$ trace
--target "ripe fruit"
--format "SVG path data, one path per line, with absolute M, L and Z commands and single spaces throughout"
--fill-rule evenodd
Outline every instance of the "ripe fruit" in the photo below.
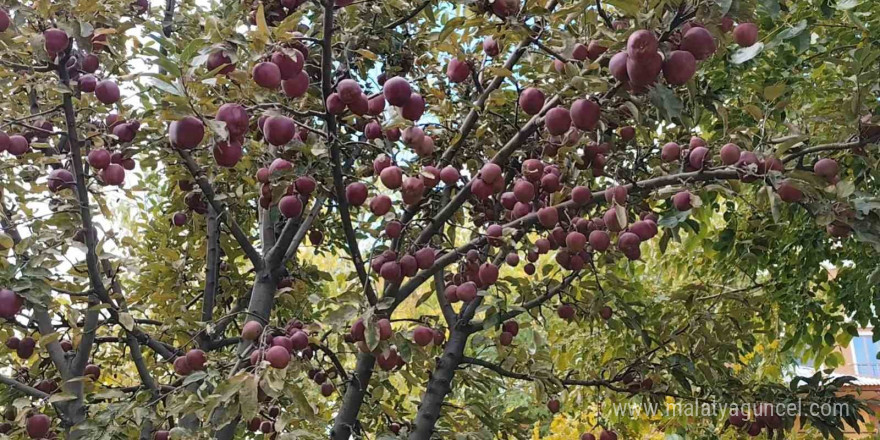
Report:
M 838 173 L 839 168 L 837 163 L 835 160 L 828 158 L 824 158 L 817 161 L 814 165 L 814 173 L 819 176 L 824 178 L 830 181 L 836 177 Z
M 504 19 L 509 16 L 517 14 L 519 11 L 520 6 L 518 0 L 495 0 L 492 4 L 492 12 L 500 18 Z
M 326 382 L 321 385 L 320 389 L 322 396 L 327 397 L 329 397 L 335 391 L 335 387 L 332 383 Z
M 618 438 L 617 434 L 613 431 L 609 431 L 605 430 L 600 435 L 600 440 L 617 440 Z
M 419 269 L 427 269 L 434 265 L 435 259 L 435 252 L 433 248 L 428 247 L 417 250 L 415 254 L 415 258 Z
M 226 103 L 219 108 L 216 114 L 215 119 L 226 123 L 226 127 L 229 134 L 230 138 L 239 138 L 243 136 L 247 133 L 249 124 L 249 117 L 244 107 L 239 104 L 233 103 Z
M 317 184 L 313 178 L 309 176 L 302 176 L 297 178 L 294 184 L 296 191 L 300 194 L 307 196 L 311 194 L 316 188 Z
M 681 191 L 674 195 L 673 200 L 673 206 L 679 211 L 686 211 L 692 208 L 691 201 L 691 196 L 690 192 L 686 191 Z
M 681 40 L 680 46 L 681 50 L 685 50 L 691 53 L 697 61 L 706 59 L 714 53 L 716 49 L 716 45 L 713 37 L 704 27 L 693 27 L 685 33 Z
M 574 318 L 575 314 L 575 309 L 572 305 L 568 304 L 562 304 L 557 309 L 557 313 L 559 317 L 567 321 L 569 321 Z
M 591 41 L 588 46 L 588 53 L 587 55 L 590 60 L 594 61 L 600 57 L 604 53 L 607 51 L 607 47 L 601 45 L 596 41 Z
M 566 236 L 565 241 L 566 247 L 572 252 L 579 252 L 584 249 L 587 242 L 587 237 L 583 234 L 579 232 L 569 232 Z
M 600 113 L 600 108 L 598 104 L 591 100 L 587 99 L 578 99 L 572 104 L 570 112 L 573 125 L 579 129 L 590 131 L 594 129 L 599 121 Z
M 662 70 L 663 60 L 660 54 L 656 52 L 650 55 L 647 55 L 642 58 L 637 59 L 630 55 L 627 58 L 626 66 L 627 76 L 631 85 L 637 87 L 643 87 L 651 85 L 655 83 L 658 76 Z
M 699 147 L 693 148 L 688 156 L 688 162 L 692 169 L 702 169 L 704 166 L 709 164 L 709 150 L 705 147 L 701 146 Z
M 799 188 L 798 188 L 789 181 L 783 181 L 777 188 L 777 192 L 781 199 L 786 202 L 790 203 L 794 203 L 798 202 L 803 199 L 803 194 Z
M 410 121 L 416 121 L 423 115 L 425 108 L 425 100 L 420 94 L 412 93 L 406 103 L 401 107 L 401 116 Z
M 401 107 L 409 102 L 412 92 L 411 88 L 407 80 L 401 77 L 395 77 L 390 78 L 386 81 L 383 87 L 383 93 L 388 103 L 395 106 Z
M 370 202 L 369 206 L 370 210 L 374 215 L 379 216 L 383 216 L 389 212 L 392 206 L 392 202 L 389 196 L 385 195 L 380 195 L 373 198 Z
M 669 142 L 662 147 L 661 152 L 661 159 L 665 162 L 672 162 L 678 160 L 680 156 L 681 150 L 678 144 L 673 142 Z
M 721 160 L 724 165 L 731 165 L 735 164 L 740 160 L 741 152 L 740 148 L 736 144 L 728 143 L 721 148 L 720 152 Z
M 480 173 L 480 178 L 487 183 L 491 184 L 495 182 L 502 177 L 502 170 L 500 166 L 492 162 L 486 164 L 481 168 Z
M 670 53 L 668 57 L 663 64 L 662 70 L 665 80 L 671 85 L 682 85 L 692 78 L 696 71 L 696 59 L 690 52 L 682 50 L 677 50 Z
M 596 438 L 593 434 L 589 433 L 585 433 L 581 435 L 580 440 L 596 440 Z
M 204 369 L 207 358 L 205 352 L 200 349 L 192 349 L 186 352 L 185 357 L 188 364 L 192 370 L 196 371 L 200 371 Z
M 282 369 L 286 367 L 289 363 L 291 358 L 290 353 L 285 347 L 279 346 L 273 346 L 268 349 L 266 353 L 265 358 L 270 364 L 274 368 L 278 369 Z
M 30 438 L 41 439 L 46 437 L 49 431 L 51 420 L 47 415 L 38 413 L 27 418 L 26 423 L 26 432 Z
M 368 99 L 368 114 L 375 116 L 381 115 L 384 110 L 385 106 L 385 98 L 380 94 L 377 96 Z
M 499 275 L 499 271 L 498 267 L 493 264 L 489 262 L 487 262 L 480 266 L 478 274 L 479 279 L 483 285 L 491 285 L 496 283 Z
M 544 93 L 539 89 L 530 87 L 524 90 L 519 97 L 519 105 L 526 114 L 531 115 L 537 115 L 544 106 L 545 98 Z
M 248 341 L 253 341 L 257 340 L 263 332 L 263 326 L 259 322 L 255 321 L 247 321 L 244 325 L 241 330 L 241 339 Z
M 300 71 L 292 76 L 290 79 L 284 79 L 281 83 L 282 89 L 285 95 L 292 98 L 297 98 L 305 95 L 308 89 L 310 83 L 308 74 L 304 71 Z
M 14 318 L 15 316 L 20 310 L 23 305 L 24 301 L 22 297 L 18 295 L 13 291 L 8 289 L 0 289 L 0 317 L 8 319 Z
M 281 74 L 281 80 L 289 80 L 302 71 L 305 58 L 300 51 L 293 48 L 290 54 L 280 51 L 274 52 L 271 57 L 271 62 L 277 65 Z
M 388 222 L 385 226 L 384 230 L 386 235 L 390 238 L 398 238 L 402 232 L 403 226 L 400 222 L 395 220 L 395 221 Z
M 153 438 L 155 440 L 169 440 L 170 438 L 170 432 L 165 430 L 155 431 Z
M 572 51 L 572 58 L 579 61 L 585 61 L 588 57 L 588 47 L 581 43 L 577 43 L 574 47 Z
M 505 346 L 507 346 L 511 345 L 514 337 L 511 333 L 505 331 L 500 334 L 499 341 L 500 345 Z
M 373 170 L 374 174 L 380 174 L 382 170 L 392 165 L 392 161 L 390 157 L 384 154 L 380 154 L 374 159 L 373 164 Z
M 645 30 L 637 30 L 628 37 L 626 50 L 630 60 L 644 60 L 652 57 L 657 53 L 658 45 L 658 41 L 656 37 L 651 31 Z
M 53 193 L 66 188 L 72 188 L 75 184 L 75 179 L 72 173 L 68 170 L 63 168 L 53 170 L 49 175 L 48 178 L 47 186 Z
M 176 374 L 183 376 L 189 375 L 192 371 L 192 369 L 189 365 L 185 356 L 178 356 L 173 363 L 173 367 Z
M 540 224 L 546 228 L 551 228 L 555 226 L 558 222 L 558 210 L 554 207 L 546 207 L 538 210 L 537 215 Z
M 619 81 L 624 83 L 629 81 L 628 73 L 627 72 L 628 56 L 626 52 L 619 52 L 612 57 L 609 62 L 608 68 L 613 77 Z
M 514 184 L 513 193 L 516 199 L 520 202 L 525 203 L 529 203 L 534 200 L 536 193 L 535 186 L 531 182 L 524 180 L 519 180 Z
M 627 186 L 618 185 L 608 188 L 605 192 L 605 200 L 610 203 L 614 202 L 619 205 L 625 205 L 628 194 Z
M 350 205 L 357 206 L 361 206 L 365 202 L 367 198 L 368 192 L 367 188 L 365 184 L 361 182 L 353 182 L 346 187 L 345 194 L 346 199 Z
M 391 338 L 393 331 L 390 320 L 386 318 L 381 318 L 377 323 L 378 333 L 380 340 L 387 340 Z
M 707 146 L 706 141 L 701 138 L 697 136 L 692 136 L 689 142 L 689 148 L 703 147 Z
M 358 99 L 363 92 L 359 84 L 354 79 L 342 79 L 337 86 L 337 92 L 343 103 L 350 105 Z
M 107 167 L 111 162 L 111 155 L 109 151 L 105 149 L 97 149 L 89 152 L 87 159 L 90 166 L 97 169 L 103 169 Z
M 0 32 L 4 32 L 9 28 L 11 21 L 7 11 L 2 9 L 0 9 Z
M 487 56 L 493 57 L 496 56 L 500 53 L 500 49 L 498 44 L 496 40 L 491 36 L 489 36 L 484 39 L 482 43 L 482 47 Z
M 91 93 L 95 91 L 97 84 L 97 80 L 94 75 L 88 74 L 89 75 L 84 75 L 79 78 L 78 83 L 78 87 L 82 92 Z
M 477 295 L 477 291 L 476 284 L 472 282 L 467 282 L 457 287 L 456 292 L 457 295 L 460 300 L 467 303 L 473 301 Z
M 278 205 L 279 210 L 285 218 L 297 218 L 302 214 L 303 208 L 302 202 L 298 196 L 288 195 L 281 198 Z
M 205 131 L 203 123 L 197 118 L 193 116 L 186 116 L 180 120 L 172 122 L 169 127 L 169 137 L 172 145 L 176 148 L 189 150 L 194 148 L 200 144 L 204 137 Z
M 467 63 L 456 58 L 452 58 L 449 62 L 446 73 L 449 80 L 454 83 L 460 83 L 466 80 L 470 74 L 470 67 Z
M 748 47 L 754 45 L 758 39 L 758 27 L 753 23 L 746 22 L 738 24 L 733 31 L 733 38 L 736 43 L 737 44 L 742 47 Z
M 560 409 L 560 403 L 558 399 L 552 399 L 548 401 L 547 406 L 548 410 L 552 413 L 557 413 Z
M 275 146 L 281 146 L 286 144 L 292 140 L 296 132 L 296 126 L 293 120 L 285 116 L 278 115 L 268 117 L 263 126 L 263 130 L 264 136 L 267 142 Z
M 327 97 L 326 104 L 326 108 L 329 113 L 334 115 L 338 115 L 344 112 L 346 107 L 337 93 L 332 93 Z
M 100 176 L 104 183 L 108 185 L 113 185 L 118 186 L 123 184 L 125 175 L 125 171 L 123 167 L 118 164 L 112 163 L 100 172 Z
M 592 194 L 589 188 L 585 186 L 578 186 L 573 188 L 571 194 L 571 199 L 573 203 L 577 206 L 582 206 L 587 204 L 592 201 Z
M 114 81 L 105 79 L 97 83 L 95 90 L 95 97 L 101 102 L 107 105 L 112 104 L 118 101 L 120 97 L 120 91 L 117 84 Z
M 20 156 L 25 154 L 30 151 L 29 141 L 24 136 L 18 135 L 9 136 L 9 144 L 7 148 L 7 151 L 14 156 Z
M 607 250 L 610 245 L 610 237 L 607 232 L 603 231 L 595 230 L 590 233 L 589 238 L 589 242 L 592 249 L 596 251 L 603 251 Z
M 292 164 L 286 160 L 279 158 L 273 160 L 268 169 L 269 175 L 272 175 L 278 172 L 292 169 Z
M 551 108 L 546 114 L 545 119 L 545 126 L 548 132 L 552 135 L 561 135 L 565 133 L 570 129 L 572 121 L 569 110 L 559 107 Z
M 281 73 L 279 67 L 275 64 L 271 62 L 261 62 L 254 66 L 252 72 L 252 76 L 255 82 L 260 86 L 269 89 L 277 89 L 281 83 Z
M 222 50 L 217 50 L 210 53 L 207 59 L 206 64 L 208 71 L 213 71 L 223 66 L 220 70 L 215 73 L 225 76 L 235 70 L 235 63 L 233 63 L 231 57 L 225 52 L 227 51 L 220 49 Z
M 413 341 L 418 345 L 423 347 L 429 345 L 434 339 L 434 331 L 428 327 L 422 326 L 418 326 L 413 332 Z
M 47 29 L 43 34 L 45 40 L 44 45 L 46 51 L 52 56 L 60 53 L 66 50 L 69 45 L 69 38 L 66 32 L 60 29 L 51 28 L 53 29 Z

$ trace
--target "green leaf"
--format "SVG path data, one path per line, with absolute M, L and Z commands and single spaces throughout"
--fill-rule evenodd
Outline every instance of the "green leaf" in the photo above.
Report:
M 680 120 L 681 114 L 684 107 L 682 102 L 672 90 L 664 85 L 658 83 L 649 93 L 649 97 L 653 105 L 660 111 L 664 118 L 670 121 Z
M 836 10 L 847 10 L 852 9 L 858 6 L 864 2 L 864 0 L 838 0 L 835 6 Z
M 764 47 L 764 43 L 759 42 L 751 46 L 739 49 L 731 56 L 731 62 L 734 64 L 741 64 L 752 59 L 756 56 L 761 53 Z
M 779 83 L 774 85 L 765 87 L 763 93 L 765 99 L 769 101 L 773 101 L 774 100 L 783 94 L 786 89 L 786 85 L 783 83 Z

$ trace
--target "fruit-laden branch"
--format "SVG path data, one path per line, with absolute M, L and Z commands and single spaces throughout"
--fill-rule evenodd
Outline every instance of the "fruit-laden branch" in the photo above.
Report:
M 566 86 L 556 95 L 548 100 L 540 112 L 534 116 L 502 147 L 490 161 L 500 165 L 504 164 L 517 148 L 524 144 L 531 135 L 536 132 L 546 112 L 558 104 L 561 96 L 570 86 Z M 467 200 L 471 192 L 472 183 L 480 176 L 476 175 L 468 183 L 463 186 L 452 200 L 448 203 L 432 218 L 430 223 L 415 240 L 414 246 L 419 246 L 428 242 L 458 210 Z M 403 288 L 397 296 L 399 297 L 407 289 Z M 407 285 L 413 284 L 411 280 Z
M 623 185 L 627 188 L 630 194 L 659 188 L 675 184 L 685 184 L 691 182 L 697 182 L 738 179 L 738 171 L 731 168 L 712 169 L 661 176 Z M 420 271 L 405 284 L 401 288 L 395 300 L 394 308 L 438 271 L 455 262 L 470 249 L 474 249 L 486 243 L 486 238 L 482 236 L 440 257 L 431 268 Z M 527 228 L 537 223 L 538 219 L 537 211 L 503 225 L 503 228 L 514 228 L 518 229 Z M 583 206 L 577 206 L 570 200 L 561 203 L 554 206 L 558 209 L 567 209 L 574 208 L 583 209 L 594 205 L 605 199 L 605 190 L 592 193 L 593 197 L 591 201 Z
M 0 374 L 0 383 L 4 384 L 28 396 L 40 399 L 45 399 L 49 397 L 49 394 L 39 390 L 5 375 Z
M 343 382 L 348 383 L 348 375 L 346 372 L 344 367 L 335 352 L 325 345 L 321 344 L 316 344 L 312 343 L 314 344 L 310 344 L 313 350 L 317 350 L 322 352 L 328 357 L 342 379 Z
M 282 259 L 282 264 L 292 259 L 306 235 L 311 226 L 312 225 L 322 209 L 326 199 L 325 197 L 321 197 L 316 200 L 309 213 L 303 221 L 301 226 L 291 241 L 290 245 L 288 246 Z
M 385 26 L 384 29 L 388 30 L 392 30 L 397 27 L 401 25 L 406 23 L 417 15 L 429 5 L 430 5 L 433 0 L 426 0 L 416 8 L 406 15 L 395 21 Z
M 327 138 L 331 145 L 332 174 L 334 183 L 334 192 L 345 238 L 349 253 L 352 259 L 366 297 L 370 305 L 375 305 L 378 300 L 367 273 L 358 245 L 357 239 L 352 225 L 350 209 L 345 194 L 343 170 L 341 154 L 341 144 L 338 136 L 335 116 L 328 111 L 325 111 L 324 118 Z M 333 58 L 332 45 L 334 18 L 333 13 L 334 6 L 332 1 L 324 0 L 322 52 L 321 66 L 322 90 L 322 96 L 326 107 L 327 98 L 332 94 L 333 70 Z
M 501 86 L 506 77 L 498 74 L 485 88 L 465 118 L 461 126 L 454 142 L 445 150 L 440 159 L 438 167 L 442 168 L 450 163 L 457 153 L 459 148 L 463 145 L 479 119 L 481 113 L 484 109 L 490 95 Z M 509 71 L 512 71 L 534 40 L 530 34 L 522 40 L 504 64 L 503 68 Z M 557 0 L 549 0 L 544 8 L 550 13 L 558 4 Z
M 225 205 L 220 204 L 216 199 L 215 193 L 210 183 L 189 152 L 182 149 L 175 148 L 182 159 L 184 164 L 200 188 L 206 200 L 213 208 L 217 212 L 218 218 L 222 221 L 229 227 L 230 231 L 256 270 L 259 270 L 263 265 L 263 261 L 260 254 L 253 245 L 250 240 L 226 208 Z
M 518 308 L 501 314 L 499 322 L 507 321 L 525 312 L 541 305 L 567 288 L 579 277 L 580 272 L 575 271 L 566 276 L 559 285 L 549 289 L 542 295 L 535 298 L 527 302 Z M 475 326 L 481 327 L 481 325 L 475 323 Z
M 436 297 L 441 309 L 443 315 L 448 326 L 451 327 L 455 325 L 456 321 L 456 314 L 453 307 L 447 300 L 444 293 L 445 289 L 445 284 L 442 270 L 434 274 L 434 285 Z

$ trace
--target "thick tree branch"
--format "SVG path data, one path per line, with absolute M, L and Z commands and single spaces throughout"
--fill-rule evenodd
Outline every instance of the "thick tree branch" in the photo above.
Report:
M 174 148 L 182 158 L 184 164 L 191 174 L 200 188 L 207 202 L 213 207 L 221 221 L 225 223 L 245 254 L 251 262 L 255 269 L 259 270 L 263 265 L 262 257 L 253 245 L 250 240 L 238 224 L 225 207 L 217 201 L 215 193 L 210 183 L 207 178 L 188 151 Z
M 436 366 L 432 373 L 419 406 L 418 412 L 414 421 L 414 428 L 408 439 L 413 440 L 430 440 L 434 432 L 434 427 L 441 414 L 442 406 L 446 396 L 451 390 L 451 384 L 456 370 L 461 362 L 470 332 L 460 326 L 452 327 L 450 338 L 445 344 L 443 354 L 437 359 Z
M 316 200 L 309 213 L 304 220 L 296 234 L 285 251 L 282 262 L 290 261 L 295 255 L 300 245 L 304 239 L 308 231 L 320 213 L 327 198 L 321 197 Z
M 434 274 L 434 283 L 436 297 L 448 327 L 453 327 L 456 322 L 456 314 L 451 304 L 446 300 L 445 293 L 445 282 L 442 270 Z
M 375 361 L 375 356 L 371 353 L 358 353 L 355 370 L 345 391 L 342 403 L 334 421 L 330 434 L 331 440 L 349 440 L 354 432 L 360 407 L 363 403 L 372 374 Z
M 206 250 L 205 286 L 202 298 L 202 305 L 201 322 L 208 323 L 213 321 L 213 312 L 216 295 L 219 287 L 218 281 L 219 277 L 220 262 L 219 227 L 220 223 L 217 212 L 212 206 L 209 206 L 207 219 Z M 204 332 L 200 332 L 201 338 L 200 345 L 204 348 L 210 341 L 210 336 Z

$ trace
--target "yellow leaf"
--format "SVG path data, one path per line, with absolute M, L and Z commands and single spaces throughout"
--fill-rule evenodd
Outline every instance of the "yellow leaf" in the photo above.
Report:
M 745 106 L 744 105 L 744 110 L 756 120 L 761 120 L 763 117 L 763 112 L 757 106 L 750 104 Z
M 359 49 L 355 52 L 358 52 L 363 57 L 374 61 L 378 59 L 377 55 L 374 53 L 368 50 L 364 49 Z
M 765 99 L 769 101 L 773 101 L 784 93 L 786 86 L 784 83 L 779 83 L 774 85 L 765 87 L 763 93 Z
M 119 313 L 118 318 L 120 324 L 126 330 L 130 331 L 134 328 L 135 324 L 133 317 L 128 313 Z

